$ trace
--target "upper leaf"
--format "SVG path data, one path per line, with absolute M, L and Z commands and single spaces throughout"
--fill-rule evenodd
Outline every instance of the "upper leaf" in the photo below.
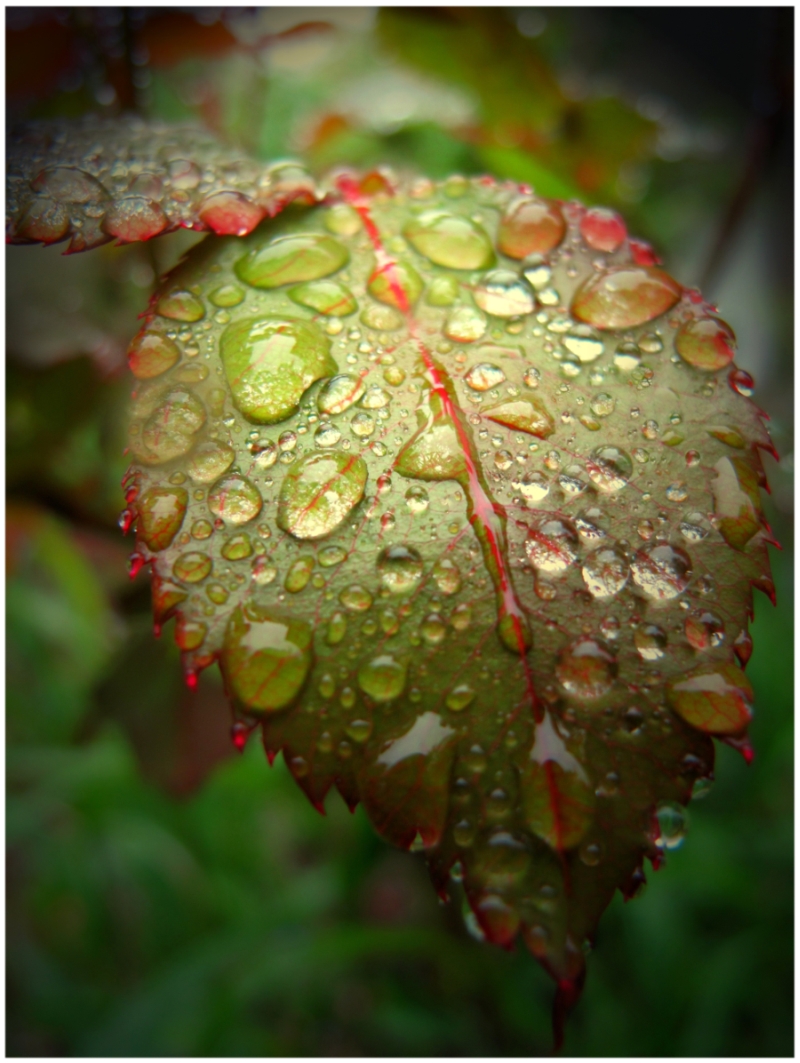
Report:
M 528 189 L 483 179 L 392 184 L 341 175 L 338 203 L 287 213 L 246 238 L 197 247 L 163 285 L 129 354 L 138 385 L 132 409 L 126 524 L 137 521 L 137 557 L 152 564 L 156 623 L 174 615 L 188 677 L 218 659 L 235 708 L 239 738 L 258 722 L 270 757 L 280 748 L 298 782 L 320 809 L 332 784 L 352 806 L 361 800 L 381 836 L 400 847 L 425 849 L 439 891 L 457 877 L 487 938 L 509 946 L 518 934 L 558 980 L 566 1001 L 581 982 L 586 942 L 616 888 L 631 896 L 641 882 L 644 855 L 656 862 L 665 843 L 657 814 L 688 802 L 695 780 L 712 774 L 714 734 L 745 750 L 752 692 L 744 675 L 752 582 L 768 590 L 765 528 L 758 499 L 759 447 L 769 446 L 747 375 L 732 367 L 734 335 L 699 294 L 677 284 L 611 212 L 537 200 Z
M 313 203 L 319 198 L 313 178 L 295 161 L 264 166 L 240 151 L 220 144 L 212 135 L 196 127 L 144 121 L 134 117 L 111 119 L 88 116 L 76 121 L 45 121 L 29 123 L 10 141 L 7 160 L 7 229 L 9 242 L 51 244 L 70 238 L 69 252 L 91 249 L 115 238 L 124 243 L 144 240 L 182 227 L 238 235 L 249 233 L 267 216 L 274 216 L 290 201 Z

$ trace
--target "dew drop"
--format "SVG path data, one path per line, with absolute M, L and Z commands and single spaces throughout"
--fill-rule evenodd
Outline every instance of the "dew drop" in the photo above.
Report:
M 179 556 L 174 563 L 172 570 L 176 579 L 186 583 L 195 583 L 200 582 L 210 574 L 212 567 L 211 559 L 205 553 L 190 551 Z
M 452 595 L 458 593 L 462 585 L 461 571 L 454 561 L 446 557 L 438 559 L 431 573 L 438 588 L 443 594 Z
M 568 521 L 555 518 L 544 522 L 530 532 L 525 544 L 526 553 L 531 564 L 537 571 L 552 574 L 564 573 L 577 558 L 578 536 L 574 525 Z
M 614 547 L 604 547 L 595 551 L 586 558 L 582 568 L 582 574 L 588 590 L 596 598 L 611 598 L 624 588 L 629 576 L 629 568 L 628 563 L 621 551 Z
M 505 381 L 505 373 L 496 365 L 489 363 L 479 363 L 471 368 L 465 375 L 464 380 L 473 391 L 483 392 L 497 386 Z
M 349 253 L 346 247 L 326 234 L 304 233 L 278 237 L 254 249 L 237 261 L 234 268 L 237 275 L 242 281 L 258 288 L 271 289 L 285 285 L 318 280 L 340 270 L 349 261 Z
M 311 666 L 312 627 L 307 623 L 280 615 L 253 602 L 235 608 L 228 623 L 220 659 L 220 664 L 228 687 L 237 698 L 253 711 L 274 712 L 288 707 L 300 692 Z
M 486 273 L 474 290 L 473 294 L 476 303 L 481 310 L 496 317 L 506 318 L 530 314 L 534 310 L 535 304 L 533 294 L 529 286 L 513 271 L 500 269 Z
M 239 533 L 228 538 L 222 546 L 221 551 L 222 556 L 228 560 L 234 561 L 244 559 L 252 555 L 252 545 L 249 536 L 244 533 Z
M 156 313 L 163 317 L 184 322 L 195 322 L 201 320 L 205 315 L 205 309 L 201 300 L 189 291 L 181 290 L 176 290 L 160 297 L 156 304 Z
M 610 269 L 584 283 L 574 296 L 571 308 L 573 316 L 588 324 L 604 330 L 629 328 L 649 322 L 672 308 L 681 298 L 682 288 L 665 272 L 655 267 L 632 267 L 624 266 Z
M 627 235 L 625 224 L 618 214 L 608 209 L 596 207 L 586 211 L 580 223 L 580 232 L 588 246 L 595 250 L 610 253 L 614 252 L 621 246 Z
M 721 319 L 708 317 L 688 321 L 679 330 L 675 338 L 675 348 L 682 359 L 694 368 L 707 372 L 714 372 L 724 368 L 731 363 L 734 357 L 735 335 L 732 329 Z
M 447 631 L 445 622 L 441 615 L 437 613 L 430 613 L 424 619 L 420 627 L 420 634 L 424 641 L 429 645 L 437 645 L 445 638 Z
M 583 364 L 591 363 L 604 353 L 605 348 L 603 340 L 596 335 L 594 331 L 589 325 L 577 324 L 570 328 L 562 340 L 563 346 Z
M 344 521 L 363 497 L 367 479 L 367 466 L 360 457 L 337 452 L 310 455 L 295 462 L 285 476 L 279 497 L 277 522 L 282 529 L 298 539 L 318 539 L 330 534 Z
M 407 665 L 405 661 L 387 653 L 373 658 L 361 665 L 357 676 L 358 684 L 362 691 L 377 702 L 382 703 L 394 700 L 402 694 L 405 688 L 407 676 Z
M 234 524 L 242 524 L 254 519 L 262 510 L 262 498 L 256 486 L 246 477 L 236 474 L 231 474 L 218 481 L 209 493 L 208 498 L 209 509 L 216 517 Z
M 423 564 L 421 556 L 415 549 L 401 545 L 386 547 L 380 554 L 377 564 L 378 570 L 382 584 L 393 594 L 406 594 L 413 590 L 420 581 L 423 571 Z
M 617 664 L 615 658 L 605 646 L 595 639 L 587 638 L 573 643 L 561 651 L 555 670 L 558 681 L 567 694 L 582 700 L 598 700 L 611 690 L 617 673 Z
M 487 326 L 487 319 L 481 311 L 471 306 L 456 306 L 448 317 L 444 326 L 444 335 L 449 339 L 459 343 L 467 343 L 477 341 L 484 336 Z
M 591 457 L 586 462 L 586 468 L 590 478 L 597 488 L 607 493 L 613 493 L 621 490 L 626 486 L 633 471 L 632 461 L 626 452 L 614 446 L 601 446 L 592 451 Z
M 654 841 L 659 848 L 670 851 L 678 849 L 682 844 L 686 836 L 688 821 L 686 810 L 676 802 L 662 802 L 656 807 L 655 816 L 658 827 L 658 834 Z
M 181 353 L 177 345 L 167 337 L 155 331 L 143 331 L 135 338 L 128 349 L 127 357 L 131 372 L 139 379 L 150 379 L 160 375 L 167 371 L 179 361 Z
M 289 567 L 284 582 L 284 589 L 288 592 L 294 594 L 301 592 L 307 585 L 310 579 L 314 566 L 314 558 L 310 556 L 304 556 L 296 559 Z
M 214 442 L 207 442 L 198 446 L 193 453 L 187 470 L 192 480 L 196 483 L 212 483 L 225 473 L 233 463 L 235 458 L 235 453 L 233 449 L 225 444 Z
M 427 510 L 429 503 L 429 498 L 425 489 L 416 485 L 414 485 L 406 491 L 405 496 L 406 505 L 412 514 L 419 515 Z
M 686 552 L 665 542 L 659 542 L 637 552 L 631 566 L 633 580 L 647 597 L 657 600 L 671 600 L 687 589 L 692 570 L 690 558 Z
M 448 709 L 454 712 L 460 712 L 467 708 L 473 701 L 475 697 L 475 692 L 469 684 L 465 683 L 461 683 L 454 687 L 446 696 L 445 703 Z
M 498 233 L 498 248 L 504 254 L 515 259 L 523 259 L 533 254 L 546 254 L 560 244 L 566 232 L 566 223 L 560 208 L 554 203 L 532 198 L 522 198 L 513 203 L 502 218 Z
M 319 314 L 338 318 L 348 316 L 356 312 L 358 305 L 351 291 L 344 285 L 339 282 L 331 280 L 318 280 L 290 288 L 287 294 L 292 301 L 299 305 L 312 310 Z
M 371 607 L 373 600 L 372 596 L 368 590 L 359 584 L 351 584 L 342 590 L 339 595 L 339 601 L 345 608 L 353 612 L 362 612 L 367 610 Z
M 405 237 L 418 252 L 437 265 L 460 270 L 474 270 L 486 268 L 492 264 L 494 255 L 489 236 L 481 226 L 465 217 L 436 210 L 430 210 L 423 213 L 407 224 L 404 230 Z
M 645 624 L 638 627 L 634 634 L 634 645 L 641 659 L 647 661 L 657 661 L 665 656 L 668 641 L 666 633 L 656 624 Z

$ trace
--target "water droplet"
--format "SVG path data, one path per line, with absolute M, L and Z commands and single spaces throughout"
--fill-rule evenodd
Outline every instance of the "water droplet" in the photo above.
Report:
M 317 559 L 320 565 L 325 568 L 334 566 L 342 563 L 347 557 L 347 552 L 342 546 L 336 545 L 330 545 L 319 549 Z
M 367 290 L 374 298 L 403 312 L 407 313 L 419 299 L 424 287 L 422 278 L 410 263 L 399 261 L 390 261 L 374 270 L 368 282 Z
M 287 592 L 295 594 L 300 592 L 307 586 L 314 568 L 314 558 L 310 556 L 304 556 L 296 559 L 289 567 L 284 582 L 284 588 Z
M 265 210 L 251 201 L 248 197 L 237 191 L 227 190 L 215 193 L 203 200 L 198 209 L 198 217 L 217 235 L 247 236 L 261 221 L 265 215 Z
M 744 370 L 740 369 L 733 369 L 728 377 L 729 383 L 732 389 L 740 395 L 744 397 L 751 397 L 755 388 L 755 383 L 751 375 Z
M 324 423 L 315 431 L 315 446 L 322 448 L 327 448 L 335 446 L 341 439 L 341 432 L 335 425 L 328 423 Z
M 362 691 L 374 700 L 381 703 L 394 700 L 402 694 L 406 684 L 407 674 L 407 665 L 405 661 L 397 658 L 391 654 L 386 653 L 373 658 L 363 664 L 358 671 L 358 684 Z
M 205 639 L 207 632 L 207 627 L 204 623 L 190 620 L 183 615 L 179 615 L 176 620 L 175 631 L 175 641 L 181 651 L 190 652 L 199 648 Z
M 151 391 L 142 396 L 142 401 L 149 414 L 141 425 L 137 420 L 132 424 L 129 437 L 130 450 L 138 460 L 147 465 L 158 465 L 189 453 L 194 443 L 193 437 L 205 423 L 206 411 L 201 401 L 186 389 L 178 387 L 156 397 Z
M 214 442 L 208 442 L 200 445 L 195 449 L 188 466 L 188 472 L 193 481 L 197 483 L 213 483 L 230 468 L 235 458 L 235 453 L 233 449 L 225 444 Z
M 641 358 L 639 349 L 636 344 L 628 343 L 623 343 L 618 346 L 614 357 L 614 365 L 622 372 L 627 373 L 631 372 L 639 366 L 641 362 Z
M 615 400 L 608 393 L 598 393 L 590 402 L 590 408 L 595 415 L 599 417 L 606 417 L 611 415 L 615 408 Z
M 475 697 L 475 692 L 469 684 L 465 683 L 461 683 L 452 689 L 448 694 L 445 701 L 447 708 L 454 712 L 460 712 L 467 708 L 473 701 Z
M 460 287 L 456 278 L 449 275 L 434 277 L 429 285 L 426 294 L 426 302 L 432 306 L 451 306 L 458 299 Z
M 345 520 L 363 497 L 367 479 L 367 467 L 360 457 L 337 452 L 310 455 L 295 462 L 285 476 L 279 497 L 277 522 L 282 529 L 298 539 L 318 539 L 330 534 Z
M 168 338 L 157 332 L 151 331 L 143 331 L 138 334 L 129 347 L 127 356 L 131 372 L 139 379 L 150 379 L 160 375 L 167 371 L 179 361 L 181 353 L 177 345 Z
M 369 304 L 360 315 L 360 321 L 368 328 L 380 331 L 393 331 L 402 327 L 404 323 L 403 315 L 393 307 L 387 305 Z
M 655 267 L 633 267 L 624 266 L 610 269 L 590 279 L 579 288 L 574 297 L 571 308 L 573 316 L 586 323 L 605 330 L 630 328 L 650 321 L 672 308 L 681 298 L 682 288 L 665 272 Z
M 183 488 L 151 488 L 139 498 L 136 506 L 138 517 L 138 533 L 152 552 L 166 549 L 179 531 L 183 521 L 188 502 L 188 493 Z
M 212 304 L 219 308 L 231 308 L 240 304 L 245 299 L 245 293 L 240 287 L 234 284 L 225 284 L 212 291 L 209 295 L 209 299 Z
M 529 396 L 513 399 L 488 407 L 484 411 L 484 416 L 495 423 L 544 439 L 554 432 L 555 425 L 553 418 L 542 402 Z M 475 367 L 471 372 L 483 367 Z
M 604 547 L 595 551 L 587 557 L 583 565 L 582 574 L 588 590 L 596 598 L 609 598 L 617 594 L 626 585 L 629 575 L 629 566 L 625 557 L 616 547 Z
M 222 556 L 228 560 L 234 561 L 244 559 L 248 557 L 252 554 L 252 545 L 249 536 L 243 533 L 239 533 L 228 538 L 223 545 L 221 549 Z
M 196 521 L 192 524 L 191 533 L 192 537 L 199 540 L 207 540 L 213 533 L 214 529 L 209 521 L 200 519 Z
M 325 226 L 336 235 L 353 236 L 361 230 L 363 222 L 360 216 L 356 210 L 348 204 L 334 204 L 325 214 Z
M 468 629 L 472 621 L 472 611 L 470 606 L 465 603 L 461 603 L 451 612 L 449 623 L 455 630 L 461 632 Z
M 251 423 L 268 424 L 279 422 L 295 412 L 306 389 L 319 378 L 334 374 L 337 368 L 329 353 L 331 343 L 314 322 L 285 317 L 254 318 L 238 320 L 225 329 L 220 340 L 220 352 L 226 376 L 237 408 Z
M 446 320 L 443 331 L 446 337 L 454 342 L 465 343 L 473 342 L 482 338 L 486 332 L 487 320 L 484 314 L 479 310 L 470 306 L 456 306 Z
M 474 270 L 486 268 L 492 264 L 494 257 L 491 241 L 483 228 L 467 218 L 441 211 L 431 210 L 423 213 L 405 226 L 404 235 L 414 248 L 436 265 L 462 270 Z
M 504 382 L 506 378 L 504 372 L 496 365 L 489 363 L 480 363 L 470 368 L 463 379 L 471 389 L 480 392 L 486 391 Z
M 346 247 L 326 234 L 304 233 L 278 237 L 254 249 L 237 261 L 234 268 L 237 276 L 243 281 L 257 288 L 271 289 L 288 284 L 318 280 L 340 270 L 349 260 L 349 254 Z
M 290 299 L 297 304 L 308 308 L 320 314 L 336 317 L 344 317 L 356 312 L 358 305 L 351 291 L 341 283 L 331 280 L 320 280 L 293 287 L 287 293 Z
M 229 594 L 226 588 L 221 583 L 211 583 L 206 588 L 206 593 L 209 599 L 216 605 L 222 605 L 228 600 Z
M 569 520 L 551 519 L 544 522 L 530 532 L 525 544 L 526 552 L 532 566 L 539 571 L 552 574 L 564 573 L 577 558 L 578 536 L 574 526 Z
M 625 224 L 618 214 L 608 209 L 596 207 L 587 210 L 582 219 L 580 225 L 581 234 L 590 248 L 603 252 L 612 253 L 620 247 L 627 235 Z
M 430 613 L 424 619 L 420 627 L 420 634 L 425 642 L 429 645 L 438 645 L 445 637 L 447 632 L 446 625 L 440 614 L 436 613 Z
M 406 504 L 411 513 L 415 515 L 421 514 L 428 508 L 429 502 L 428 494 L 425 489 L 417 485 L 413 485 L 406 491 L 405 496 Z
M 353 612 L 362 612 L 367 610 L 371 607 L 373 600 L 372 596 L 368 590 L 359 584 L 352 584 L 340 591 L 339 598 L 340 603 L 347 609 Z
M 305 622 L 283 616 L 253 602 L 236 608 L 230 617 L 221 652 L 220 663 L 228 688 L 251 711 L 274 712 L 288 707 L 301 690 L 311 666 L 312 627 Z
M 566 693 L 582 700 L 598 700 L 611 690 L 618 671 L 616 660 L 609 650 L 596 639 L 586 638 L 573 643 L 564 649 L 559 656 L 555 669 L 556 677 Z
M 684 629 L 687 640 L 694 649 L 700 651 L 718 647 L 724 642 L 724 623 L 710 612 L 704 612 L 698 615 L 693 615 L 686 618 Z
M 188 583 L 198 583 L 207 577 L 211 571 L 212 567 L 211 559 L 204 553 L 194 551 L 181 554 L 173 564 L 172 572 L 176 579 Z
M 657 600 L 668 600 L 676 597 L 684 591 L 688 585 L 692 570 L 690 557 L 683 550 L 662 541 L 637 552 L 631 566 L 633 579 L 647 597 Z
M 732 329 L 722 320 L 710 317 L 690 320 L 680 328 L 675 338 L 675 349 L 684 361 L 695 368 L 707 372 L 714 372 L 726 367 L 734 359 L 735 335 Z
M 685 808 L 676 802 L 662 802 L 656 807 L 655 816 L 658 826 L 658 835 L 654 840 L 657 847 L 670 851 L 678 849 L 684 841 L 688 825 L 688 818 Z
M 711 485 L 715 502 L 715 515 L 719 531 L 728 544 L 741 551 L 761 527 L 761 506 L 757 473 L 745 460 L 737 457 L 732 458 L 724 457 L 713 466 L 716 476 Z
M 379 386 L 375 385 L 371 385 L 365 391 L 360 403 L 363 408 L 372 410 L 383 409 L 389 405 L 391 398 L 389 394 Z
M 387 384 L 391 386 L 398 386 L 403 383 L 406 378 L 406 372 L 399 366 L 389 366 L 383 370 L 383 377 Z
M 661 659 L 665 654 L 668 641 L 666 633 L 656 624 L 645 624 L 638 627 L 634 634 L 634 644 L 639 655 L 644 661 L 655 661 Z
M 318 397 L 317 404 L 321 413 L 332 415 L 340 414 L 346 410 L 362 397 L 365 389 L 363 379 L 346 374 L 337 374 L 331 378 L 321 391 Z
M 596 842 L 590 842 L 581 846 L 579 850 L 579 857 L 586 866 L 592 867 L 596 866 L 601 862 L 602 856 L 602 848 L 600 844 Z
M 590 478 L 597 488 L 605 492 L 610 493 L 616 492 L 624 488 L 628 482 L 633 470 L 633 464 L 626 452 L 614 446 L 602 446 L 592 451 L 591 458 L 586 461 L 586 468 Z
M 264 586 L 268 585 L 274 581 L 278 574 L 277 568 L 264 556 L 257 556 L 252 563 L 251 570 L 252 579 L 258 586 Z
M 433 578 L 439 590 L 444 594 L 451 595 L 458 593 L 462 585 L 461 572 L 455 562 L 446 557 L 438 559 L 432 571 Z
M 389 546 L 381 552 L 377 564 L 381 582 L 392 594 L 407 594 L 415 588 L 422 576 L 423 570 L 423 562 L 421 557 L 415 549 L 401 545 Z
M 350 424 L 352 432 L 359 438 L 365 439 L 372 435 L 375 429 L 375 421 L 367 413 L 359 411 L 355 414 L 351 420 Z
M 605 348 L 603 340 L 596 335 L 594 331 L 589 325 L 581 324 L 575 324 L 564 336 L 562 342 L 564 347 L 583 364 L 591 363 L 604 353 Z
M 647 354 L 655 354 L 660 353 L 663 349 L 663 342 L 659 332 L 648 332 L 639 337 L 637 345 L 641 352 Z
M 329 620 L 326 633 L 326 640 L 329 645 L 334 646 L 340 644 L 345 637 L 347 630 L 347 619 L 345 614 L 337 610 L 332 615 Z
M 234 524 L 243 524 L 255 518 L 262 510 L 262 499 L 257 487 L 246 477 L 236 474 L 231 474 L 218 481 L 208 495 L 208 507 L 216 517 Z
M 545 255 L 563 241 L 566 230 L 566 223 L 560 208 L 554 203 L 532 198 L 523 198 L 513 202 L 501 220 L 498 235 L 498 248 L 504 254 L 515 259 L 523 259 L 532 254 Z
M 162 296 L 157 301 L 155 309 L 160 316 L 179 321 L 188 322 L 200 321 L 205 315 L 205 309 L 201 300 L 189 291 L 181 290 L 176 290 Z
M 475 288 L 473 293 L 475 301 L 479 308 L 489 314 L 504 318 L 530 314 L 535 306 L 533 294 L 529 286 L 514 271 L 499 269 L 485 274 L 481 281 Z

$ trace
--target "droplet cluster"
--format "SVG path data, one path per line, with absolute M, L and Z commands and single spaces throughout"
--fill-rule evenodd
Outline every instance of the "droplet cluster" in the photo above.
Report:
M 176 633 L 188 675 L 218 660 L 240 725 L 260 723 L 268 751 L 281 750 L 299 784 L 320 808 L 333 785 L 351 806 L 361 801 L 380 835 L 400 847 L 426 850 L 434 879 L 446 891 L 454 868 L 483 935 L 504 945 L 519 935 L 557 977 L 576 978 L 583 962 L 582 945 L 617 886 L 631 896 L 640 882 L 642 858 L 670 847 L 655 809 L 680 807 L 713 768 L 713 735 L 745 748 L 753 694 L 743 672 L 750 585 L 767 571 L 758 448 L 770 443 L 732 358 L 736 339 L 714 309 L 668 276 L 613 212 L 539 199 L 528 188 L 481 179 L 404 184 L 388 173 L 366 186 L 343 173 L 325 204 L 262 224 L 249 237 L 190 255 L 164 282 L 128 355 L 137 383 L 131 410 L 127 503 L 136 520 L 138 552 L 151 565 L 156 622 L 177 616 Z

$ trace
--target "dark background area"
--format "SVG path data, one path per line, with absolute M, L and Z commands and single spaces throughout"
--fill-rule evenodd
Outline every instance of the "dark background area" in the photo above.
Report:
M 118 531 L 128 379 L 124 352 L 155 281 L 198 236 L 180 233 L 146 244 L 62 257 L 59 247 L 7 249 L 7 636 L 8 1052 L 12 1055 L 428 1055 L 531 1056 L 549 1052 L 552 984 L 522 947 L 510 955 L 473 940 L 458 909 L 439 907 L 421 859 L 391 851 L 334 796 L 324 819 L 308 806 L 279 759 L 271 770 L 255 742 L 239 757 L 230 743 L 228 712 L 217 675 L 204 672 L 196 695 L 184 689 L 171 631 L 153 640 L 147 579 L 126 577 L 129 544 Z M 433 175 L 488 172 L 532 183 L 540 193 L 614 206 L 657 249 L 678 280 L 700 286 L 738 333 L 740 365 L 756 378 L 755 400 L 768 412 L 780 461 L 765 458 L 772 490 L 765 512 L 784 551 L 772 553 L 778 606 L 757 594 L 749 676 L 756 690 L 753 765 L 720 746 L 715 787 L 690 806 L 688 839 L 630 905 L 616 897 L 600 926 L 585 993 L 568 1026 L 564 1053 L 576 1056 L 784 1056 L 793 1052 L 792 690 L 793 604 L 793 12 L 792 8 L 247 9 L 225 15 L 190 9 L 7 9 L 8 121 L 135 108 L 147 116 L 198 121 L 261 158 L 302 157 L 317 173 L 337 163 L 416 169 Z

